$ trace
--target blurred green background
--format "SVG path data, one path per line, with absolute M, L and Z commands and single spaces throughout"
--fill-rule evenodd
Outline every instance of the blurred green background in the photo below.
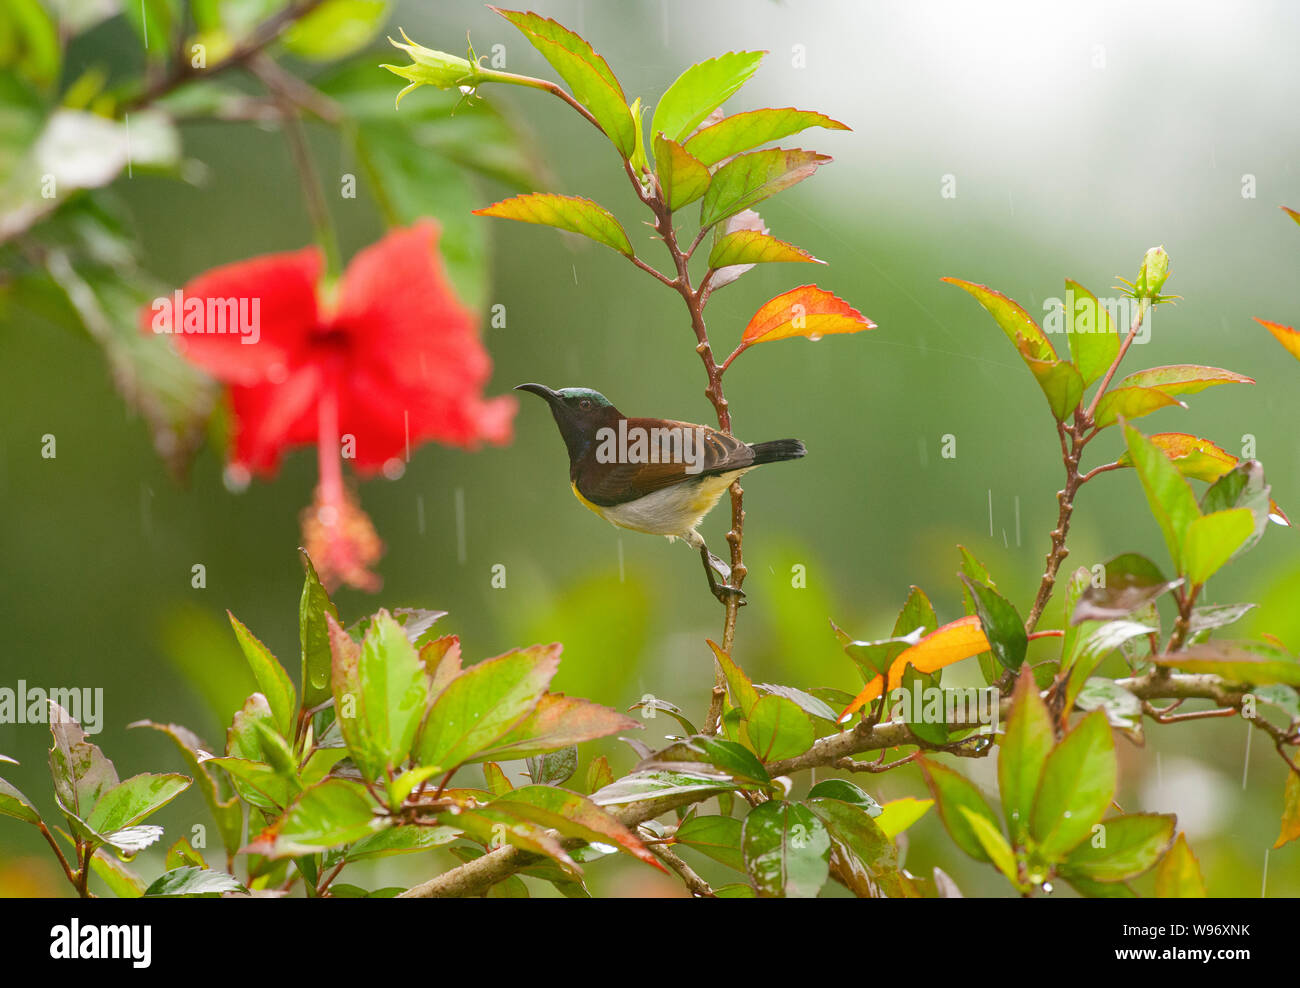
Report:
M 801 437 L 809 457 L 747 478 L 745 555 L 750 574 L 735 656 L 756 680 L 857 690 L 861 681 L 832 638 L 828 617 L 860 639 L 886 636 L 911 583 L 925 588 L 945 621 L 961 615 L 956 544 L 968 546 L 1023 611 L 1037 586 L 1061 479 L 1058 441 L 1040 392 L 989 317 L 942 275 L 989 283 L 1038 315 L 1070 276 L 1102 296 L 1158 242 L 1168 247 L 1179 304 L 1158 310 L 1149 343 L 1132 349 L 1125 368 L 1185 362 L 1225 366 L 1256 378 L 1257 386 L 1214 389 L 1141 422 L 1144 431 L 1192 431 L 1236 454 L 1252 435 L 1279 504 L 1300 519 L 1299 367 L 1251 317 L 1300 320 L 1300 235 L 1277 206 L 1300 207 L 1300 134 L 1295 127 L 1300 9 L 1276 4 L 1102 4 L 539 2 L 534 7 L 585 35 L 612 65 L 629 95 L 654 100 L 687 64 L 726 50 L 763 47 L 772 54 L 728 109 L 795 105 L 848 122 L 852 133 L 810 131 L 785 143 L 833 154 L 833 164 L 760 209 L 773 235 L 812 250 L 828 267 L 761 266 L 715 296 L 707 313 L 715 348 L 727 353 L 755 308 L 772 295 L 814 278 L 880 324 L 875 332 L 754 348 L 726 378 L 737 434 L 750 441 Z M 138 718 L 184 723 L 215 743 L 250 684 L 223 612 L 229 607 L 297 673 L 298 515 L 316 479 L 313 451 L 292 454 L 275 481 L 228 493 L 219 450 L 205 448 L 186 488 L 172 482 L 84 336 L 8 313 L 1 328 L 0 421 L 0 683 L 104 688 L 103 746 L 123 775 L 180 767 L 164 738 L 125 727 Z M 573 501 L 562 444 L 542 403 L 523 395 L 512 445 L 471 453 L 424 446 L 400 480 L 364 483 L 360 497 L 388 546 L 380 595 L 336 594 L 348 620 L 381 605 L 444 608 L 471 661 L 538 640 L 566 644 L 556 688 L 624 709 L 650 692 L 702 718 L 714 674 L 704 638 L 719 636 L 722 611 L 705 590 L 697 556 L 682 546 L 610 527 Z M 484 331 L 496 367 L 489 395 L 525 381 L 596 387 L 627 413 L 710 421 L 702 371 L 680 300 L 611 251 L 537 227 L 483 220 L 492 233 L 490 304 L 505 305 L 506 327 Z M 141 175 L 115 183 L 135 215 L 149 270 L 173 285 L 217 264 L 308 244 L 312 234 L 282 136 L 249 124 L 203 123 L 183 127 L 184 155 L 207 166 L 194 184 Z M 1149 724 L 1145 750 L 1120 741 L 1122 808 L 1176 811 L 1215 895 L 1259 896 L 1282 805 L 1283 764 L 1233 719 L 1162 728 Z M 591 196 L 617 214 L 646 258 L 663 263 L 611 148 L 568 108 L 538 92 L 484 89 L 526 122 L 561 192 Z M 1260 546 L 1213 581 L 1207 602 L 1260 601 L 1240 631 L 1273 634 L 1300 650 L 1300 560 L 1294 531 L 1272 526 Z M 1132 473 L 1112 472 L 1085 488 L 1074 519 L 1069 565 L 1089 565 L 1131 549 L 1165 562 L 1163 544 Z M 401 4 L 388 24 L 428 46 L 460 51 L 468 28 L 479 54 L 503 44 L 509 71 L 554 75 L 510 25 L 478 3 Z M 963 858 L 932 812 L 908 833 L 908 869 L 945 868 L 967 895 L 1009 893 L 994 871 Z M 4 888 L 63 891 L 35 831 L 0 822 Z M 9 777 L 44 809 L 52 809 L 42 726 L 0 725 L 0 750 L 23 762 Z M 673 886 L 640 866 L 607 861 L 587 869 L 596 894 L 672 894 Z M 364 186 L 357 200 L 331 199 L 348 257 L 383 232 Z M 136 40 L 119 22 L 101 26 L 78 57 L 131 65 Z M 1300 895 L 1300 843 L 1270 853 L 1267 895 Z M 328 190 L 350 166 L 333 132 L 313 126 L 310 138 Z M 159 814 L 170 842 L 207 817 L 197 792 Z M 879 800 L 926 793 L 918 775 L 909 769 L 866 780 Z M 400 857 L 375 872 L 374 883 L 428 878 L 437 860 Z M 583 746 L 624 771 L 635 761 L 630 749 L 614 741 Z M 1114 433 L 1093 444 L 1092 466 L 1120 453 Z M 725 505 L 702 528 L 717 548 L 727 527 Z M 991 791 L 994 760 L 960 764 Z M 57 435 L 58 459 L 40 458 L 43 434 Z M 193 564 L 207 566 L 207 589 L 191 589 Z M 361 58 L 400 62 L 385 43 Z M 791 587 L 792 565 L 807 567 L 807 588 Z M 646 721 L 650 744 L 675 725 Z M 491 587 L 492 565 L 505 564 L 506 588 Z M 956 436 L 956 458 L 939 457 L 944 435 Z M 510 191 L 482 183 L 481 205 Z

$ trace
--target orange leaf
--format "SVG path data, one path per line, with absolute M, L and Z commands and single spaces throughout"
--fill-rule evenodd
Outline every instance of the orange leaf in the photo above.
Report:
M 1256 318 L 1255 320 L 1271 332 L 1284 348 L 1296 358 L 1300 360 L 1300 331 L 1284 325 Z
M 977 615 L 970 615 L 944 625 L 905 650 L 896 657 L 889 669 L 889 687 L 891 691 L 901 685 L 903 674 L 909 664 L 922 673 L 931 673 L 961 660 L 989 650 L 990 646 Z M 838 722 L 843 724 L 857 711 L 882 694 L 882 677 L 877 674 L 863 689 L 841 715 Z
M 813 285 L 805 285 L 778 296 L 763 305 L 749 322 L 742 337 L 742 347 L 761 341 L 774 341 L 796 337 L 805 337 L 815 341 L 828 334 L 857 332 L 877 328 L 875 324 L 843 300 Z

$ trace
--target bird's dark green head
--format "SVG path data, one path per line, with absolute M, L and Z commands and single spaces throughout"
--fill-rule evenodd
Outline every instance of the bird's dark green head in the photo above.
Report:
M 515 390 L 526 391 L 537 395 L 547 402 L 568 450 L 572 462 L 578 461 L 595 441 L 596 432 L 602 427 L 617 421 L 622 416 L 605 396 L 590 388 L 574 387 L 553 390 L 541 384 L 529 383 L 517 386 Z

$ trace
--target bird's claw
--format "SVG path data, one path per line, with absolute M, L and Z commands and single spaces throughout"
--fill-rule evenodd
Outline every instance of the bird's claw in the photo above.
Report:
M 737 598 L 737 607 L 746 604 L 744 592 L 737 586 L 731 585 L 732 572 L 731 567 L 723 560 L 702 546 L 701 555 L 711 591 L 719 602 L 726 606 L 732 598 Z

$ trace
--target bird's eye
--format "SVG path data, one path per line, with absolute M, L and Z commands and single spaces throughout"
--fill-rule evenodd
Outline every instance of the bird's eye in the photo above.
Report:
M 587 410 L 591 408 L 591 403 L 590 399 L 583 398 L 579 402 L 579 407 L 584 410 Z

